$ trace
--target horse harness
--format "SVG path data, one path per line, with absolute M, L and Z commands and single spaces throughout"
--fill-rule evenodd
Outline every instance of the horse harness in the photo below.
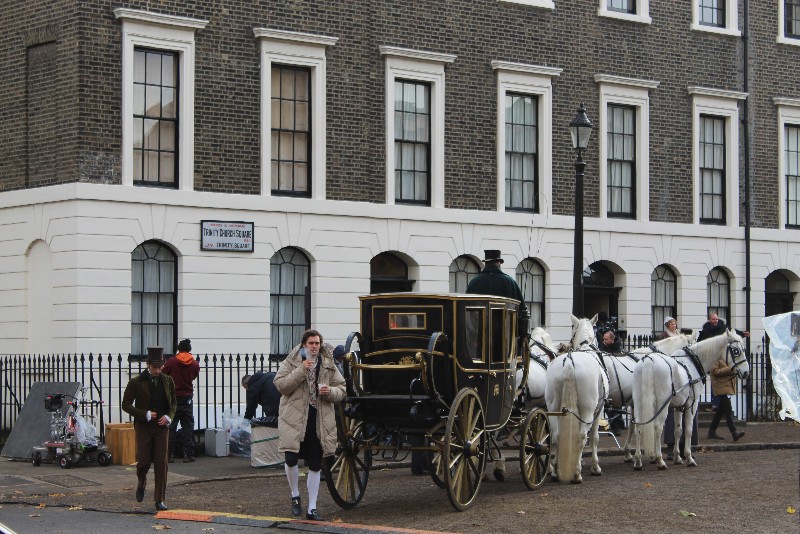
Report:
M 633 374 L 633 369 L 628 367 L 621 359 L 630 358 L 635 364 L 641 360 L 632 353 L 624 353 L 617 356 L 617 355 L 603 351 L 598 351 L 599 358 L 609 380 L 610 387 L 612 386 L 612 382 L 608 373 L 608 369 L 605 362 L 605 357 L 610 357 L 614 369 L 614 373 L 616 377 L 616 387 L 619 392 L 622 407 L 627 406 L 632 399 L 632 396 L 626 400 L 622 387 L 619 373 L 617 369 L 617 365 L 622 366 L 625 370 L 631 374 Z
M 538 355 L 533 355 L 529 358 L 531 362 L 534 362 L 546 371 L 547 369 L 547 363 Z M 532 396 L 529 388 L 527 382 L 524 387 L 525 397 L 527 402 L 542 398 L 542 396 L 536 397 Z M 538 342 L 534 341 L 538 347 Z
M 583 424 L 591 425 L 593 421 L 597 418 L 605 403 L 598 403 L 598 408 L 594 411 L 592 419 L 589 421 L 585 421 L 576 413 L 566 407 L 562 407 L 562 413 L 565 414 L 570 413 Z M 577 351 L 579 352 L 592 353 L 606 377 L 606 382 L 609 381 L 607 369 L 597 351 Z M 572 356 L 573 352 L 571 350 L 566 356 L 562 362 L 562 366 L 566 366 L 567 359 L 569 359 L 575 369 L 574 360 Z M 604 386 L 602 398 L 607 399 L 607 393 Z M 584 341 L 581 346 L 585 344 L 592 347 L 592 345 Z

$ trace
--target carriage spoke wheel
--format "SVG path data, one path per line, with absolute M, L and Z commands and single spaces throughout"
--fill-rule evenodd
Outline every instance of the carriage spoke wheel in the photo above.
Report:
M 344 409 L 344 404 L 337 405 L 337 423 L 338 443 L 334 457 L 322 463 L 326 484 L 333 499 L 341 507 L 345 509 L 353 509 L 361 500 L 366 490 L 372 459 L 370 448 L 363 443 L 364 433 L 363 422 L 358 421 L 346 415 Z
M 463 511 L 471 507 L 478 492 L 486 462 L 487 446 L 487 436 L 483 411 L 479 398 L 474 390 L 464 388 L 457 394 L 451 407 L 445 430 L 444 447 L 442 453 L 443 472 L 449 500 L 456 510 Z
M 430 474 L 433 481 L 438 487 L 444 489 L 446 485 L 444 478 L 444 462 L 442 462 L 442 453 L 444 438 L 445 423 L 441 422 L 430 433 L 431 436 L 429 442 L 430 446 L 437 448 L 432 454 L 431 469 Z
M 545 481 L 550 458 L 550 451 L 551 439 L 549 419 L 543 409 L 536 409 L 529 413 L 522 428 L 520 446 L 520 467 L 523 479 L 527 487 L 532 490 L 537 489 Z

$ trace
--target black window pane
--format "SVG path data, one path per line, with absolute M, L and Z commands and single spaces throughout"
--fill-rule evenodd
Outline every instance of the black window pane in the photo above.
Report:
M 635 158 L 636 136 L 635 121 L 636 111 L 635 107 L 610 105 L 608 109 L 607 152 L 607 214 L 611 217 L 624 217 L 631 218 L 635 217 L 635 206 L 636 162 Z
M 725 27 L 726 23 L 726 0 L 699 0 L 699 20 L 701 25 L 720 27 Z
M 533 95 L 506 94 L 505 141 L 505 206 L 507 210 L 538 212 L 538 107 L 538 100 Z
M 176 308 L 177 298 L 177 260 L 175 254 L 167 247 L 157 242 L 150 241 L 138 246 L 132 253 L 131 335 L 131 355 L 135 357 L 146 357 L 148 346 L 160 345 L 164 347 L 166 353 L 174 352 L 176 346 L 177 318 Z
M 310 326 L 309 300 L 310 296 L 310 262 L 302 252 L 293 248 L 283 248 L 272 257 L 270 267 L 270 356 L 285 357 L 300 340 L 300 334 Z
M 700 116 L 699 143 L 698 151 L 700 186 L 700 223 L 724 224 L 726 199 L 725 183 L 726 177 L 725 163 L 726 143 L 724 129 L 726 120 L 722 117 Z
M 395 85 L 394 133 L 395 137 L 395 201 L 399 203 L 429 204 L 430 198 L 431 139 L 430 84 L 411 81 L 396 80 Z

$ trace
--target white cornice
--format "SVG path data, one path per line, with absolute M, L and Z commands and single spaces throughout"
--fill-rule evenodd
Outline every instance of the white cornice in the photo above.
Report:
M 594 76 L 595 83 L 610 84 L 638 87 L 649 89 L 656 89 L 660 84 L 660 82 L 656 81 L 623 77 L 604 74 L 598 74 Z
M 778 106 L 796 107 L 800 107 L 800 99 L 793 98 L 779 97 L 774 97 L 773 100 L 775 105 Z
M 203 29 L 210 22 L 207 20 L 161 14 L 148 11 L 123 8 L 118 8 L 113 11 L 116 18 L 124 20 L 132 20 L 172 27 L 180 27 L 196 29 Z
M 748 97 L 748 93 L 708 88 L 697 86 L 688 86 L 688 94 L 693 95 L 706 96 L 720 98 L 726 98 L 739 100 L 743 100 Z
M 309 44 L 325 46 L 332 46 L 336 44 L 339 39 L 335 37 L 317 34 L 313 34 L 280 30 L 261 27 L 257 27 L 253 29 L 254 36 L 258 39 L 264 39 L 299 42 Z
M 492 60 L 491 65 L 493 69 L 498 70 L 518 72 L 554 77 L 559 76 L 564 70 L 560 68 L 533 65 L 496 60 Z
M 440 63 L 450 63 L 454 62 L 457 56 L 453 55 L 419 50 L 408 49 L 390 46 L 379 46 L 379 50 L 381 55 L 429 61 Z

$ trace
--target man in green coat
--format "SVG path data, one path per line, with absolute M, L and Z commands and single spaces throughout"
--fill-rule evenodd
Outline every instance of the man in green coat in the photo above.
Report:
M 529 322 L 529 314 L 520 288 L 513 278 L 502 271 L 500 267 L 503 262 L 500 250 L 485 250 L 484 269 L 469 282 L 466 294 L 479 294 L 508 297 L 519 301 L 518 323 L 518 335 L 528 334 Z
M 169 426 L 175 415 L 177 404 L 174 382 L 171 377 L 161 372 L 164 362 L 164 347 L 148 347 L 147 368 L 138 376 L 131 379 L 126 386 L 122 403 L 122 409 L 134 418 L 138 483 L 135 495 L 138 502 L 143 502 L 147 476 L 151 462 L 154 466 L 155 483 L 154 494 L 155 506 L 157 510 L 168 510 L 164 502 L 167 479 L 168 465 L 167 458 L 168 454 Z

